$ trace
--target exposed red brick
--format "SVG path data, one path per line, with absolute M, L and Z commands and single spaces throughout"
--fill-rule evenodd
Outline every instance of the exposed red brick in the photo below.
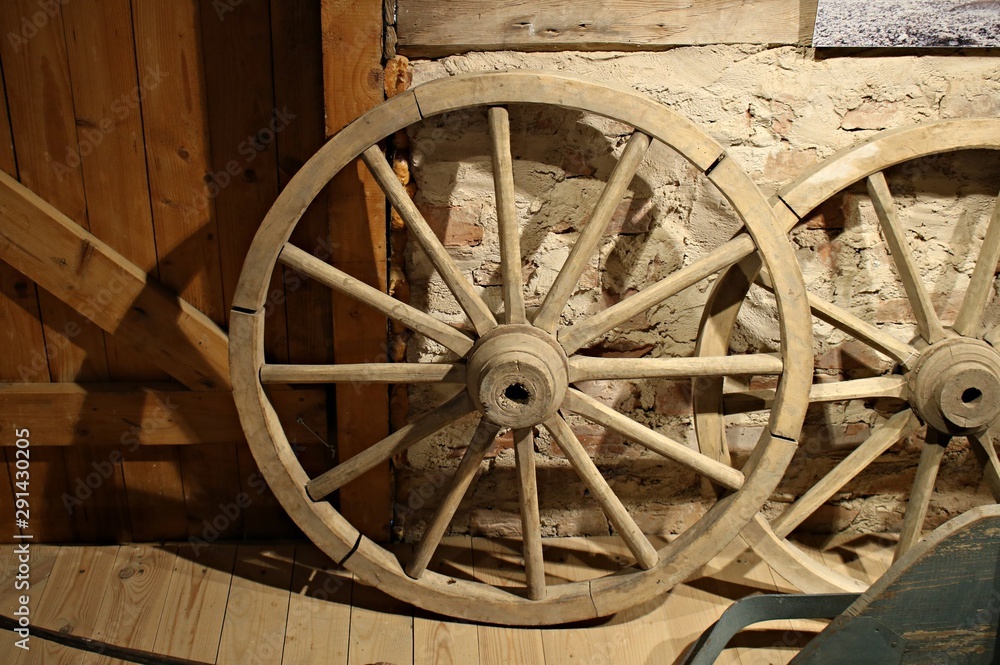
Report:
M 794 150 L 788 147 L 788 143 L 780 143 L 777 151 L 768 156 L 764 165 L 764 171 L 770 179 L 780 182 L 789 181 L 809 167 L 814 165 L 818 160 L 815 149 L 811 148 L 806 150 Z
M 479 221 L 481 208 L 477 207 L 420 204 L 418 207 L 432 229 L 446 247 L 468 247 L 481 245 L 484 235 L 484 230 Z
M 596 425 L 573 424 L 572 429 L 589 455 L 593 457 L 612 455 L 623 455 L 628 449 L 623 440 L 618 434 L 610 433 Z M 566 457 L 557 443 L 552 446 L 552 454 L 557 457 Z
M 691 397 L 692 387 L 690 381 L 662 381 L 657 386 L 655 396 L 655 409 L 656 413 L 669 416 L 682 416 L 691 414 Z
M 819 206 L 806 216 L 805 226 L 810 229 L 844 229 L 848 216 L 843 198 L 834 196 L 819 205 Z
M 568 148 L 562 154 L 563 157 L 561 166 L 567 177 L 582 176 L 589 176 L 594 174 L 596 169 L 591 164 L 587 153 L 577 148 Z
M 887 369 L 893 364 L 886 359 L 868 345 L 856 340 L 847 340 L 842 344 L 828 351 L 816 359 L 815 366 L 820 369 L 871 369 L 878 372 Z
M 607 235 L 634 235 L 649 232 L 654 222 L 651 198 L 626 198 L 616 208 L 609 223 Z M 566 218 L 555 223 L 552 227 L 553 233 L 564 233 L 572 230 L 579 231 L 589 220 L 589 212 L 586 218 Z

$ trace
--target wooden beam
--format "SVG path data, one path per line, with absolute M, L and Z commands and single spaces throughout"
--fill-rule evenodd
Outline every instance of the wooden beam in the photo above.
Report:
M 225 333 L 203 314 L 159 285 L 140 269 L 6 174 L 0 173 L 0 258 L 36 281 L 39 285 L 156 364 L 189 388 L 196 390 L 226 389 L 230 387 L 228 365 L 228 342 Z
M 61 447 L 112 443 L 121 445 L 123 455 L 139 446 L 162 446 L 206 444 L 218 445 L 244 441 L 244 435 L 230 391 L 189 391 L 172 384 L 148 383 L 82 384 L 76 383 L 1 383 L 0 388 L 0 426 L 11 432 L 15 426 L 30 424 L 32 446 Z M 284 388 L 270 391 L 291 438 L 304 444 L 316 442 L 316 436 L 326 439 L 326 398 L 324 389 L 295 390 Z M 0 446 L 14 446 L 15 437 L 5 437 L 0 442 Z
M 382 0 L 361 0 L 351 3 L 322 0 L 324 83 L 327 135 L 332 135 L 383 100 L 382 75 L 382 51 L 383 11 Z M 386 198 L 364 165 L 359 160 L 339 172 L 329 189 L 331 227 L 332 265 L 384 292 L 387 288 Z M 389 435 L 389 400 L 386 386 L 370 385 L 366 386 L 341 386 L 336 389 L 337 448 L 341 463 Z M 338 296 L 333 300 L 334 352 L 336 363 L 385 362 L 388 326 L 385 317 L 352 298 Z M 341 512 L 353 525 L 375 541 L 388 541 L 392 508 L 390 465 L 386 462 L 367 472 L 362 480 L 340 490 Z
M 511 0 L 506 2 L 486 3 L 476 0 L 456 0 L 444 6 L 437 0 L 398 0 L 397 51 L 410 57 L 437 57 L 475 50 L 551 51 L 556 50 L 653 50 L 685 45 L 732 43 L 774 44 L 807 44 L 812 39 L 817 0 L 703 0 L 695 3 L 685 0 L 586 0 L 570 3 L 553 0 Z

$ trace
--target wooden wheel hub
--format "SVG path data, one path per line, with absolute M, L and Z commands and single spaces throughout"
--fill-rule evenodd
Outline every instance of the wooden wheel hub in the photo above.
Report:
M 922 353 L 921 358 L 909 377 L 909 385 L 915 409 L 928 424 L 943 433 L 961 434 L 982 429 L 994 421 L 1000 414 L 1000 355 L 986 343 L 969 338 L 951 338 L 934 345 Z
M 561 347 L 552 336 L 530 325 L 504 325 L 496 328 L 481 339 L 471 351 L 468 364 L 468 389 L 474 403 L 487 420 L 502 427 L 523 428 L 539 424 L 556 413 L 566 393 L 568 385 L 568 360 Z

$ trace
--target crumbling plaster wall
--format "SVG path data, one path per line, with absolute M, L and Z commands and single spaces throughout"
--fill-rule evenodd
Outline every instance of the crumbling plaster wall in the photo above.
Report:
M 883 129 L 936 119 L 1000 114 L 1000 61 L 990 55 L 819 57 L 812 49 L 709 45 L 652 53 L 476 53 L 411 64 L 415 84 L 460 73 L 532 69 L 570 73 L 636 89 L 695 122 L 726 149 L 768 196 L 816 162 Z M 661 145 L 649 153 L 617 214 L 614 229 L 584 275 L 563 320 L 582 318 L 703 255 L 730 237 L 740 225 L 719 193 L 694 169 Z M 557 273 L 629 134 L 626 125 L 573 112 L 514 106 L 511 111 L 528 305 L 538 304 Z M 411 164 L 417 201 L 457 261 L 494 309 L 500 309 L 498 250 L 485 114 L 471 111 L 428 120 L 410 133 Z M 925 160 L 887 173 L 929 288 L 946 320 L 953 317 L 972 270 L 1000 182 L 1000 156 L 978 151 Z M 907 340 L 915 334 L 911 315 L 864 190 L 855 188 L 825 205 L 791 236 L 809 288 Z M 696 476 L 581 420 L 573 425 L 607 478 L 646 532 L 676 533 L 704 511 L 703 489 Z M 805 525 L 820 530 L 881 531 L 899 529 L 903 504 L 915 470 L 920 441 L 915 437 L 900 443 Z M 772 511 L 810 486 L 865 437 L 892 405 L 851 402 L 812 408 L 800 452 L 768 509 Z M 397 536 L 417 538 L 475 426 L 471 420 L 397 459 Z M 627 356 L 691 355 L 710 279 L 602 338 L 592 354 Z M 544 431 L 537 439 L 543 526 L 546 535 L 607 534 L 608 523 Z M 585 390 L 633 417 L 695 448 L 687 383 L 648 380 L 644 382 L 591 382 Z M 490 456 L 452 526 L 455 532 L 499 534 L 518 532 L 516 481 L 509 433 Z M 817 373 L 835 378 L 868 376 L 893 370 L 889 361 L 822 323 L 814 326 Z M 960 444 L 947 456 L 929 518 L 936 523 L 986 499 L 973 456 Z M 460 309 L 412 242 L 404 249 L 411 300 L 453 321 L 461 321 Z M 774 308 L 766 295 L 754 291 L 744 311 L 733 351 L 775 349 Z M 764 415 L 732 418 L 726 432 L 738 463 L 745 459 L 756 440 Z M 410 407 L 415 413 L 445 396 L 447 387 L 410 391 Z M 442 359 L 445 350 L 414 337 L 407 348 L 411 359 Z

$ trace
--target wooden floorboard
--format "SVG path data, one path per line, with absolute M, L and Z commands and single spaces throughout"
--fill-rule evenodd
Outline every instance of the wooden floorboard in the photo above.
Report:
M 356 582 L 353 586 L 351 600 L 352 604 L 350 626 L 348 665 L 367 665 L 375 663 L 409 664 L 413 662 L 414 645 L 413 634 L 413 608 L 375 588 Z M 411 552 L 409 546 L 401 545 L 393 549 L 404 563 Z
M 614 634 L 605 623 L 583 627 L 553 628 L 541 630 L 545 665 L 573 665 L 583 663 L 590 665 L 611 665 L 614 661 L 611 642 Z M 560 548 L 554 560 L 552 554 L 555 548 L 546 548 L 550 555 L 546 563 L 547 586 L 557 583 L 554 579 L 567 582 L 585 581 L 594 575 L 587 561 L 591 552 L 586 538 L 579 539 L 564 539 L 565 543 L 580 544 L 580 549 L 572 547 Z
M 342 664 L 347 662 L 350 637 L 352 592 L 354 584 L 352 575 L 336 566 L 328 557 L 309 543 L 302 543 L 296 549 L 282 662 L 286 665 L 324 665 L 328 663 Z
M 103 642 L 146 651 L 153 649 L 157 630 L 163 611 L 176 554 L 177 547 L 160 547 L 149 545 L 123 545 L 119 549 L 95 625 L 94 637 Z M 80 661 L 81 665 L 110 665 L 113 659 L 94 655 Z
M 92 637 L 97 629 L 97 621 L 106 590 L 110 587 L 119 546 L 104 547 L 64 547 L 60 549 L 48 580 L 46 588 L 34 613 L 33 624 L 67 634 Z M 16 665 L 77 665 L 82 657 L 79 651 L 33 638 L 30 651 L 21 651 Z
M 540 629 L 512 628 L 480 625 L 478 629 L 479 651 L 479 661 L 481 665 L 527 665 L 544 662 L 544 648 Z M 522 589 L 526 586 L 523 568 L 516 564 L 520 555 L 519 551 L 497 541 L 477 537 L 473 541 L 474 565 L 476 577 L 495 586 L 506 586 Z
M 236 555 L 236 547 L 229 545 L 210 546 L 183 546 L 178 549 L 170 579 L 163 611 L 156 632 L 153 652 L 214 664 L 217 659 Z
M 35 614 L 43 597 L 60 548 L 56 546 L 31 546 L 29 550 L 30 556 L 29 562 L 28 589 L 17 587 L 18 568 L 20 563 L 20 555 L 16 544 L 0 547 L 0 613 L 6 616 L 13 616 L 20 606 L 19 600 L 22 595 L 27 595 L 29 599 L 29 611 Z M 0 663 L 16 663 L 23 650 L 17 647 L 15 642 L 21 638 L 10 633 L 0 631 Z
M 294 556 L 294 546 L 273 547 L 248 545 L 238 548 L 217 660 L 217 665 L 242 665 L 249 663 L 264 665 L 281 665 L 287 620 Z
M 675 662 L 733 601 L 749 594 L 783 591 L 787 583 L 755 555 L 732 546 L 690 580 L 650 602 L 606 619 L 558 627 L 512 628 L 454 621 L 414 608 L 358 581 L 307 542 L 277 545 L 188 544 L 180 546 L 40 546 L 32 549 L 32 617 L 35 625 L 205 663 L 226 663 L 367 665 L 375 663 L 426 665 L 626 665 Z M 518 594 L 525 584 L 519 549 L 514 542 L 462 537 L 444 539 L 430 570 L 505 586 Z M 610 537 L 547 539 L 545 549 L 547 583 L 553 585 L 586 579 L 615 569 L 617 559 L 631 556 L 619 538 Z M 730 665 L 785 664 L 796 654 L 797 645 L 823 628 L 823 622 L 776 621 L 745 632 L 718 662 Z M 822 562 L 858 576 L 881 574 L 891 562 L 890 539 L 868 536 L 810 540 L 806 550 Z M 15 648 L 13 634 L 0 632 L 0 663 L 93 665 L 120 662 L 34 639 L 30 653 Z M 0 549 L 0 613 L 12 615 L 17 598 L 13 586 L 18 562 L 12 545 Z M 411 547 L 399 546 L 393 549 L 405 564 Z

